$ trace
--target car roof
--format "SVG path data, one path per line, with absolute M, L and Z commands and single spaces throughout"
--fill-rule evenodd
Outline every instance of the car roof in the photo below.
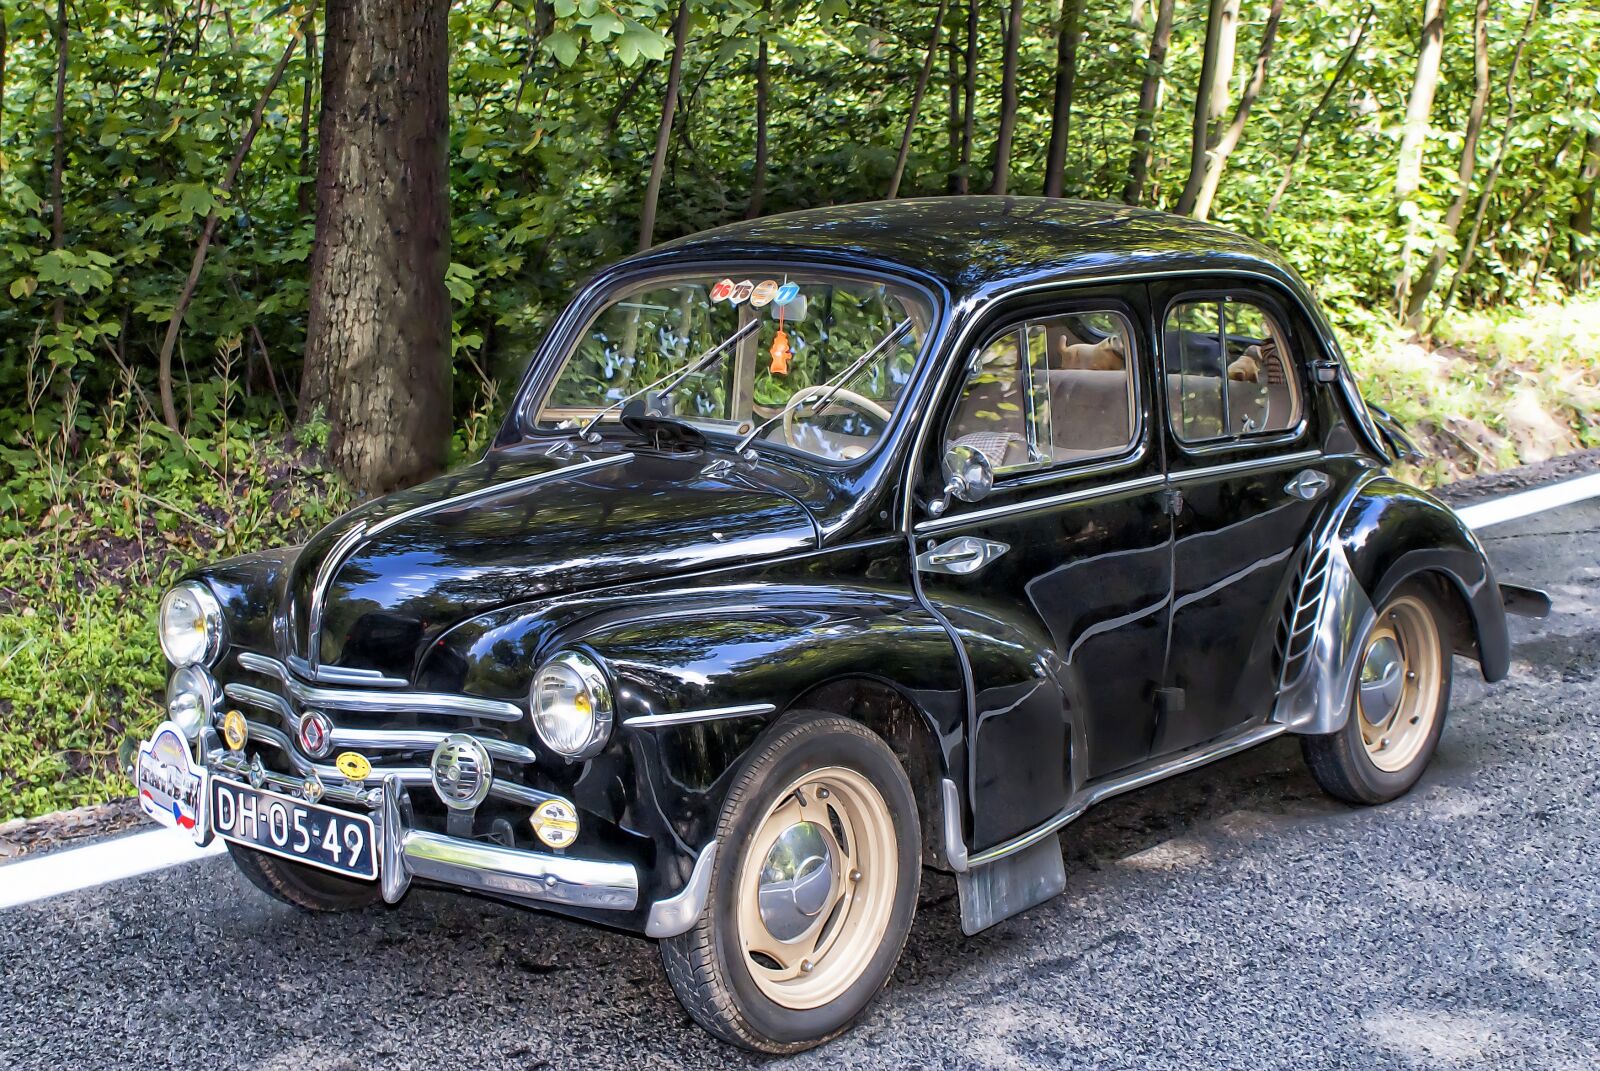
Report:
M 1210 224 L 1156 210 L 1070 199 L 991 196 L 953 196 L 860 203 L 804 210 L 735 223 L 668 242 L 628 261 L 631 265 L 689 254 L 707 257 L 804 256 L 904 269 L 940 281 L 958 295 L 990 291 L 1039 278 L 1080 278 L 1173 271 L 1235 270 L 1267 275 L 1303 292 L 1302 284 L 1281 258 L 1254 240 Z

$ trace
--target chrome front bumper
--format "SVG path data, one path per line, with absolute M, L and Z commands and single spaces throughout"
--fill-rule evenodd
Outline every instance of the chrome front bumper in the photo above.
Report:
M 406 827 L 400 805 L 403 790 L 400 778 L 392 773 L 382 781 L 381 802 L 375 817 L 380 831 L 379 882 L 384 900 L 394 904 L 404 895 L 414 877 L 473 891 L 594 910 L 631 911 L 638 906 L 638 877 L 636 868 L 630 863 L 589 860 L 520 850 Z
M 406 822 L 405 781 L 400 774 L 388 773 L 376 787 L 343 786 L 340 790 L 324 792 L 329 799 L 370 809 L 378 831 L 378 883 L 385 902 L 399 902 L 415 878 L 493 896 L 588 910 L 630 912 L 639 906 L 639 874 L 634 864 L 533 852 L 411 828 Z M 682 934 L 695 924 L 705 907 L 716 850 L 715 840 L 701 851 L 682 891 L 651 904 L 644 933 L 656 938 Z M 280 792 L 303 796 L 303 782 L 254 766 L 224 752 L 210 751 L 208 770 L 241 777 Z

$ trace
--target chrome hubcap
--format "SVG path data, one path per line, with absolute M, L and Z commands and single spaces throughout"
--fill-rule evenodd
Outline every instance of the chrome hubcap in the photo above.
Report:
M 1404 690 L 1405 678 L 1404 662 L 1398 644 L 1393 636 L 1383 635 L 1369 646 L 1360 673 L 1361 708 L 1363 716 L 1369 724 L 1377 726 L 1387 723 L 1399 704 Z
M 806 931 L 827 904 L 834 882 L 835 868 L 831 851 L 819 825 L 806 820 L 791 825 L 779 835 L 768 855 L 757 882 L 760 919 L 770 935 L 782 941 L 791 941 Z

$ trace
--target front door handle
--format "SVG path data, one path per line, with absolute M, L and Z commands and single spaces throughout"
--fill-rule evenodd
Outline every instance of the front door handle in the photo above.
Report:
M 1306 469 L 1295 475 L 1285 486 L 1286 492 L 1307 501 L 1313 500 L 1326 491 L 1332 482 L 1327 474 L 1313 469 Z
M 1002 542 L 981 539 L 971 536 L 962 536 L 929 547 L 916 557 L 916 566 L 920 571 L 961 575 L 969 575 L 979 570 L 1009 550 L 1009 545 Z

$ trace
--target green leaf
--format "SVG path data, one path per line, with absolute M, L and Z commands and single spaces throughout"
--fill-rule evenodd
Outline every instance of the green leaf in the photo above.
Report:
M 568 31 L 563 30 L 554 32 L 544 39 L 541 46 L 553 55 L 556 60 L 564 66 L 570 66 L 576 61 L 579 51 L 579 42 L 576 36 Z

